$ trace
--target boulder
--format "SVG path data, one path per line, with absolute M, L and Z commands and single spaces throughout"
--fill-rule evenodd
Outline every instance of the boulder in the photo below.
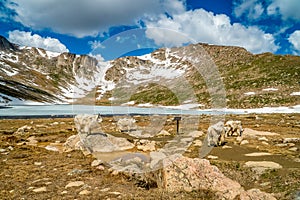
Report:
M 156 146 L 156 142 L 154 141 L 144 140 L 140 140 L 137 145 L 137 149 L 139 150 L 146 151 L 155 151 L 156 149 L 155 144 Z
M 156 136 L 160 137 L 167 136 L 171 136 L 171 135 L 168 131 L 164 130 L 161 130 Z
M 163 167 L 161 170 L 161 179 L 157 183 L 158 187 L 165 189 L 171 192 L 183 191 L 202 190 L 210 190 L 214 192 L 218 196 L 223 199 L 233 199 L 241 193 L 243 189 L 239 183 L 230 179 L 223 175 L 221 171 L 215 166 L 211 165 L 209 161 L 205 159 L 193 158 L 195 159 L 184 157 L 178 154 L 165 158 L 163 161 Z
M 85 155 L 88 151 L 88 153 L 97 152 L 106 152 L 121 151 L 133 148 L 135 144 L 133 144 L 126 139 L 124 138 L 115 137 L 107 134 L 99 133 L 98 134 L 94 133 L 94 134 L 85 135 L 81 134 L 70 136 L 64 144 L 64 148 L 63 151 L 65 152 L 69 152 L 73 150 L 82 150 Z

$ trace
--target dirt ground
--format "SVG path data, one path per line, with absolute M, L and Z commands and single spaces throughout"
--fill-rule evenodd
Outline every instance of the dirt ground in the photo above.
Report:
M 64 152 L 48 150 L 44 148 L 49 144 L 56 144 L 60 147 L 68 137 L 77 133 L 74 127 L 73 118 L 50 118 L 48 119 L 0 119 L 0 199 L 214 199 L 214 194 L 209 191 L 200 191 L 171 193 L 155 187 L 143 184 L 119 174 L 115 175 L 111 174 L 107 166 L 103 169 L 91 166 L 92 161 L 96 159 L 91 156 L 84 156 L 81 151 Z M 268 144 L 263 144 L 260 140 L 248 138 L 250 144 L 242 145 L 236 144 L 236 137 L 228 138 L 226 145 L 231 146 L 231 150 L 216 146 L 209 154 L 219 157 L 210 162 L 215 165 L 228 177 L 239 182 L 246 189 L 256 188 L 272 194 L 279 199 L 293 199 L 300 188 L 300 157 L 299 153 L 300 143 L 297 142 L 287 147 L 279 147 L 275 144 L 281 144 L 284 138 L 300 137 L 300 114 L 266 114 L 262 115 L 248 114 L 246 115 L 227 115 L 225 119 L 241 120 L 244 128 L 248 128 L 259 131 L 277 132 L 277 136 L 268 137 Z M 277 162 L 282 165 L 283 169 L 270 170 L 258 176 L 251 168 L 244 167 L 245 162 L 249 160 L 265 160 Z M 110 117 L 103 117 L 104 131 L 112 134 L 115 130 L 113 125 L 114 119 Z M 210 116 L 200 116 L 199 129 L 206 133 L 210 120 Z M 271 157 L 259 157 L 251 158 L 243 155 L 254 152 L 267 152 L 272 153 Z M 185 155 L 191 157 L 197 157 L 199 153 L 199 147 L 191 146 Z M 172 122 L 166 125 L 165 129 L 175 133 L 176 122 Z M 75 187 L 66 187 L 69 182 L 84 181 L 82 185 Z M 25 144 L 32 135 L 37 141 L 36 146 Z M 27 130 L 16 133 L 18 129 L 25 125 L 29 126 Z M 147 122 L 147 117 L 139 118 L 138 124 Z M 296 151 L 289 150 L 290 147 L 297 147 Z

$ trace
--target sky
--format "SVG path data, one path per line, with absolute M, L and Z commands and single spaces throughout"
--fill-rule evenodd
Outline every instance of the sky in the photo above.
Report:
M 192 43 L 206 43 L 210 44 L 242 47 L 255 54 L 270 52 L 277 54 L 289 54 L 300 55 L 300 5 L 299 0 L 41 0 L 0 0 L 0 35 L 6 37 L 10 42 L 24 46 L 33 46 L 56 52 L 66 52 L 93 55 L 105 60 L 109 60 L 126 55 L 136 55 L 150 52 L 155 49 L 162 47 L 175 47 L 182 46 Z

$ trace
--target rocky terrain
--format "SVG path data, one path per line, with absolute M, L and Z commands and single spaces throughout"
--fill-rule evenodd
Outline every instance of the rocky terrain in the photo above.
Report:
M 168 143 L 177 138 L 176 131 L 176 122 L 172 120 L 174 116 L 168 116 L 162 131 L 154 137 L 142 138 L 133 131 L 127 132 L 117 132 L 117 118 L 111 117 L 103 117 L 96 128 L 101 130 L 101 134 L 94 133 L 90 137 L 99 138 L 108 138 L 113 146 L 117 145 L 118 140 L 113 138 L 126 139 L 130 148 L 124 153 L 138 156 L 122 157 L 126 160 L 114 159 L 124 155 L 117 151 L 106 151 L 106 147 L 111 150 L 109 146 L 105 147 L 105 139 L 102 148 L 103 153 L 95 152 L 90 154 L 88 150 L 81 147 L 73 138 L 78 136 L 73 118 L 59 119 L 38 119 L 0 120 L 0 155 L 1 176 L 0 199 L 275 199 L 295 199 L 299 198 L 300 159 L 299 155 L 300 141 L 300 118 L 299 114 L 264 114 L 258 115 L 250 114 L 248 115 L 227 115 L 225 119 L 242 120 L 244 132 L 242 137 L 228 137 L 225 144 L 214 148 L 200 160 L 199 153 L 205 144 L 206 131 L 210 123 L 210 116 L 201 116 L 197 131 L 186 133 L 190 136 L 187 140 L 181 132 L 179 142 L 186 142 L 190 145 L 182 151 L 177 145 L 177 149 L 180 153 L 165 157 L 162 164 L 157 170 L 145 171 L 141 173 L 137 173 L 136 169 L 143 165 L 142 155 L 151 156 L 151 165 L 161 154 L 153 152 L 162 152 L 167 149 Z M 134 116 L 137 126 L 147 126 L 150 122 L 151 117 Z
M 76 55 L 69 53 L 55 53 L 32 47 L 20 47 L 9 42 L 1 36 L 0 41 L 0 100 L 7 104 L 21 104 L 25 101 L 52 103 L 72 103 L 106 105 L 117 105 L 129 102 L 133 105 L 150 103 L 156 105 L 179 105 L 188 102 L 197 103 L 203 108 L 214 107 L 213 96 L 215 91 L 222 91 L 224 105 L 230 108 L 249 108 L 269 106 L 293 106 L 299 104 L 300 84 L 299 86 L 300 57 L 288 55 L 275 55 L 268 53 L 254 55 L 242 48 L 238 47 L 219 46 L 203 44 L 190 45 L 186 47 L 167 49 L 159 49 L 149 54 L 142 56 L 123 57 L 111 61 L 103 62 L 93 57 L 85 55 Z M 216 85 L 221 88 L 211 91 Z M 209 85 L 211 80 L 218 81 Z M 212 77 L 211 72 L 217 73 Z M 215 71 L 209 71 L 212 67 Z

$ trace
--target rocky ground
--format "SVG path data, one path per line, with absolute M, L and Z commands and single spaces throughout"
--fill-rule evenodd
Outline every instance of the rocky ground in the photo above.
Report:
M 85 155 L 78 150 L 63 153 L 63 145 L 70 136 L 77 134 L 74 124 L 74 120 L 69 118 L 59 119 L 19 119 L 15 120 L 7 119 L 0 120 L 0 164 L 1 170 L 0 199 L 216 199 L 216 192 L 206 189 L 179 191 L 166 190 L 154 184 L 129 177 L 121 173 L 115 173 L 105 164 L 94 164 L 95 157 L 91 155 Z M 234 137 L 226 138 L 226 143 L 222 146 L 213 148 L 204 158 L 210 160 L 211 164 L 217 166 L 225 176 L 237 182 L 246 190 L 255 188 L 261 191 L 272 194 L 276 199 L 294 199 L 299 198 L 300 186 L 300 114 L 268 114 L 261 115 L 249 114 L 247 115 L 227 115 L 225 120 L 241 120 L 245 131 L 243 137 Z M 201 116 L 198 129 L 204 133 L 195 137 L 192 144 L 184 154 L 185 157 L 197 158 L 210 122 L 210 116 Z M 117 136 L 121 135 L 115 131 L 115 118 L 103 117 L 102 130 Z M 176 131 L 176 122 L 170 120 L 163 129 L 172 135 L 164 139 L 171 140 Z M 137 125 L 144 125 L 148 123 L 149 118 L 137 116 Z M 155 148 L 162 148 L 164 141 L 155 140 Z M 125 135 L 129 141 L 133 141 L 132 136 Z M 169 115 L 169 119 L 174 117 Z

